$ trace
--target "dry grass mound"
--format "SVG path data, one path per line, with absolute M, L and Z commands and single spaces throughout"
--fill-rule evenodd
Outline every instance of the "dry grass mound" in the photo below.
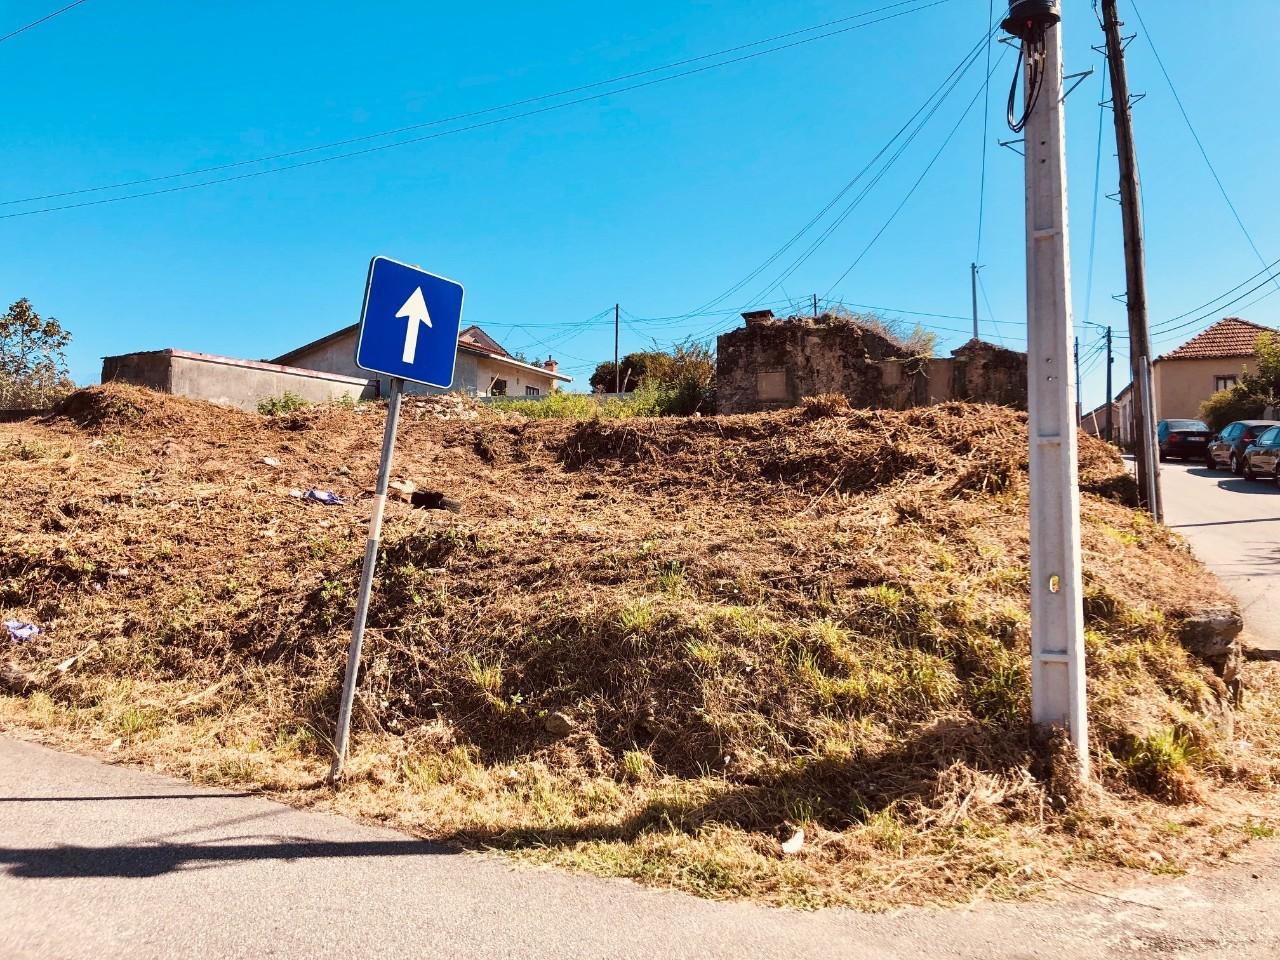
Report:
M 1273 702 L 1259 675 L 1251 707 L 1233 716 L 1223 680 L 1178 643 L 1182 620 L 1228 600 L 1178 539 L 1131 510 L 1132 481 L 1105 445 L 1082 438 L 1081 464 L 1095 790 L 1072 798 L 1052 771 L 1062 751 L 1029 731 L 1025 418 L 1007 409 L 954 404 L 900 413 L 852 410 L 826 397 L 781 414 L 664 420 L 538 421 L 408 401 L 394 473 L 460 504 L 457 513 L 390 504 L 359 701 L 352 780 L 337 791 L 323 785 L 383 418 L 377 408 L 320 408 L 268 418 L 113 385 L 77 393 L 48 422 L 1 428 L 0 613 L 41 625 L 40 637 L 7 647 L 0 723 L 162 765 L 204 781 L 263 785 L 301 801 L 383 818 L 431 836 L 516 849 L 528 856 L 720 896 L 754 896 L 787 904 L 882 904 L 1020 893 L 1085 864 L 1175 869 L 1269 829 L 1258 818 L 1272 780 Z M 347 503 L 328 508 L 291 495 L 310 488 L 333 490 Z M 801 829 L 806 837 L 798 854 L 781 849 Z

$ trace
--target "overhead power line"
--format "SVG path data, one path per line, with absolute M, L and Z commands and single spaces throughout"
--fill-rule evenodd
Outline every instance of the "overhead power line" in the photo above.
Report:
M 987 40 L 994 31 L 994 26 L 952 72 L 942 84 L 883 148 L 805 230 L 829 211 L 865 174 L 869 172 L 900 136 L 914 123 L 914 127 L 894 152 L 869 181 L 798 257 L 793 260 L 770 284 L 759 291 L 748 303 L 753 304 L 780 288 L 806 263 L 867 198 L 924 130 L 977 61 Z
M 1170 329 L 1172 324 L 1205 310 L 1210 310 L 1210 314 L 1223 310 L 1247 296 L 1248 293 L 1228 303 L 1215 306 L 1219 301 L 1223 300 L 1263 275 L 1269 273 L 1280 265 L 1280 260 L 1276 260 L 1232 288 L 1204 303 L 1190 310 L 1155 325 L 1152 332 L 1157 333 Z M 1181 329 L 1200 321 L 1196 319 L 1189 324 L 1183 324 L 1172 329 Z M 1264 285 L 1269 281 L 1262 281 Z
M 958 120 L 905 196 L 882 226 L 855 259 L 828 290 L 826 296 L 847 277 L 860 263 L 888 229 L 916 192 L 946 150 L 982 95 L 981 89 L 968 104 Z M 1003 60 L 1003 55 L 996 64 L 996 69 Z M 987 82 L 990 78 L 991 71 L 987 71 Z
M 1195 128 L 1157 48 L 1138 6 L 1137 0 L 1133 0 L 1132 5 L 1145 37 L 1184 121 L 1224 200 L 1244 236 L 1260 263 L 1265 265 L 1267 261 L 1259 249 L 1228 192 L 1212 161 L 1202 140 Z M 1280 279 L 1276 279 L 1277 289 L 1280 290 Z
M 950 2 L 945 0 L 900 0 L 852 18 L 844 18 L 829 23 L 842 23 L 853 18 L 862 21 L 723 59 L 715 59 L 743 50 L 822 29 L 821 25 L 682 61 L 562 91 L 404 127 L 259 158 L 137 180 L 4 201 L 0 205 L 35 202 L 179 179 L 353 145 L 428 127 L 443 125 L 546 101 L 605 86 L 611 89 L 572 99 L 432 133 L 271 168 L 106 198 L 65 204 L 0 215 L 0 220 L 145 198 L 266 176 L 394 149 L 540 115 L 707 72 L 876 25 Z M 705 60 L 716 61 L 622 86 L 617 83 Z M 883 12 L 884 16 L 869 20 L 864 18 Z
M 780 259 L 831 211 L 859 183 L 911 128 L 918 118 L 933 106 L 932 115 L 970 67 L 993 31 L 988 31 L 980 41 L 972 47 L 944 80 L 935 88 L 918 108 L 863 167 L 812 217 L 795 233 L 766 259 L 747 274 L 721 293 L 685 314 L 684 318 L 692 319 L 705 314 L 743 289 Z M 865 189 L 824 233 L 818 242 L 818 246 L 861 200 Z M 795 271 L 788 270 L 766 290 L 759 293 L 751 302 L 757 303 Z M 890 166 L 901 152 L 902 147 L 888 162 Z
M 1109 70 L 1102 71 L 1102 91 L 1100 96 L 1096 159 L 1095 164 L 1090 233 L 1084 319 L 1084 324 L 1090 324 L 1091 318 L 1099 206 L 1101 191 L 1101 165 L 1103 153 L 1103 136 L 1109 74 Z
M 1222 311 L 1251 296 L 1259 290 L 1275 281 L 1280 276 L 1280 272 L 1273 272 L 1275 267 L 1280 266 L 1280 261 L 1276 261 L 1266 269 L 1267 276 L 1262 281 L 1226 303 L 1221 304 L 1213 310 L 1183 324 L 1162 330 L 1157 339 L 1166 340 L 1170 335 L 1189 328 L 1194 327 L 1215 316 Z M 1276 290 L 1270 292 L 1268 296 L 1280 291 Z
M 75 1 L 38 19 L 27 24 L 0 37 L 0 43 L 7 41 L 52 19 L 88 1 L 86 0 L 73 0 Z
M 994 40 L 994 35 L 989 35 L 986 52 L 986 68 L 987 78 L 984 87 L 984 104 L 978 213 L 977 235 L 974 264 L 980 263 L 984 228 L 986 176 L 989 139 L 990 100 L 991 50 Z M 994 0 L 989 0 L 987 24 L 991 24 L 994 18 Z

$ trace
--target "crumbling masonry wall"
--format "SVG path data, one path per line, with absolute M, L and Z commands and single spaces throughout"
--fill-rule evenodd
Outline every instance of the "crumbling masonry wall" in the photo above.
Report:
M 951 358 L 939 359 L 906 356 L 906 350 L 889 339 L 850 320 L 836 317 L 777 319 L 766 313 L 747 316 L 747 326 L 719 336 L 717 354 L 717 410 L 722 413 L 749 413 L 798 406 L 804 398 L 828 394 L 843 394 L 854 407 L 904 409 L 955 400 L 993 403 L 1026 409 L 1026 355 L 975 340 L 956 350 Z

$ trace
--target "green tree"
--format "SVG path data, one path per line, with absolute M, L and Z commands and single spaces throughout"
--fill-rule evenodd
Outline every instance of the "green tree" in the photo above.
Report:
M 608 393 L 615 392 L 615 383 L 620 383 L 624 392 L 634 389 L 648 375 L 661 365 L 666 355 L 656 351 L 641 351 L 625 355 L 620 363 L 622 377 L 615 379 L 615 365 L 611 360 L 600 364 L 588 380 L 592 388 Z
M 54 318 L 42 318 L 33 308 L 29 300 L 24 298 L 12 304 L 0 320 L 0 408 L 46 408 L 75 388 L 68 374 L 65 350 L 71 340 L 71 334 Z
M 654 413 L 666 415 L 686 415 L 698 412 L 711 413 L 714 399 L 715 360 L 711 350 L 705 344 L 690 342 L 675 346 L 670 352 L 648 351 L 627 354 L 621 361 L 621 383 L 624 392 L 633 391 L 643 392 Z M 611 393 L 615 388 L 615 368 L 612 362 L 599 364 L 589 381 L 593 389 Z

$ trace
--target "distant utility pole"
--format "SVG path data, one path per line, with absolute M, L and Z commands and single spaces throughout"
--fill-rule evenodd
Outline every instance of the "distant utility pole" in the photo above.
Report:
M 1085 689 L 1085 663 L 1078 476 L 1078 436 L 1070 410 L 1073 398 L 1072 332 L 1063 91 L 1061 14 L 1057 0 L 1023 0 L 1013 3 L 1003 28 L 1021 40 L 1024 89 L 1022 119 L 1015 122 L 1016 104 L 1011 95 L 1010 126 L 1025 138 L 1026 222 L 1028 294 L 1028 383 L 1029 391 L 1032 692 L 1032 721 L 1038 725 L 1065 728 L 1075 749 L 1080 777 L 1088 777 L 1089 751 Z
M 978 295 L 978 272 L 979 268 L 976 263 L 971 263 L 971 294 L 972 310 L 973 332 L 973 339 L 980 339 L 979 330 Z
M 1105 438 L 1108 443 L 1114 442 L 1113 423 L 1113 380 L 1112 328 L 1108 326 L 1106 330 L 1106 401 Z
M 621 375 L 619 355 L 620 304 L 615 304 L 615 348 L 614 353 L 615 375 L 615 394 L 621 394 Z
M 817 319 L 819 315 L 818 310 L 818 297 L 816 293 L 812 295 L 812 303 L 813 315 L 814 319 Z
M 1113 107 L 1120 172 L 1120 193 L 1124 238 L 1131 371 L 1134 388 L 1133 427 L 1140 502 L 1158 522 L 1164 520 L 1155 433 L 1153 392 L 1151 381 L 1151 342 L 1148 322 L 1144 239 L 1139 178 L 1133 134 L 1131 102 L 1124 56 L 1124 45 L 1116 0 L 1102 0 L 1106 41 L 1106 50 L 1113 92 Z
M 1077 334 L 1074 339 L 1075 398 L 1075 420 L 1078 428 L 1082 420 L 1082 382 L 1080 364 L 1080 358 L 1079 337 Z

